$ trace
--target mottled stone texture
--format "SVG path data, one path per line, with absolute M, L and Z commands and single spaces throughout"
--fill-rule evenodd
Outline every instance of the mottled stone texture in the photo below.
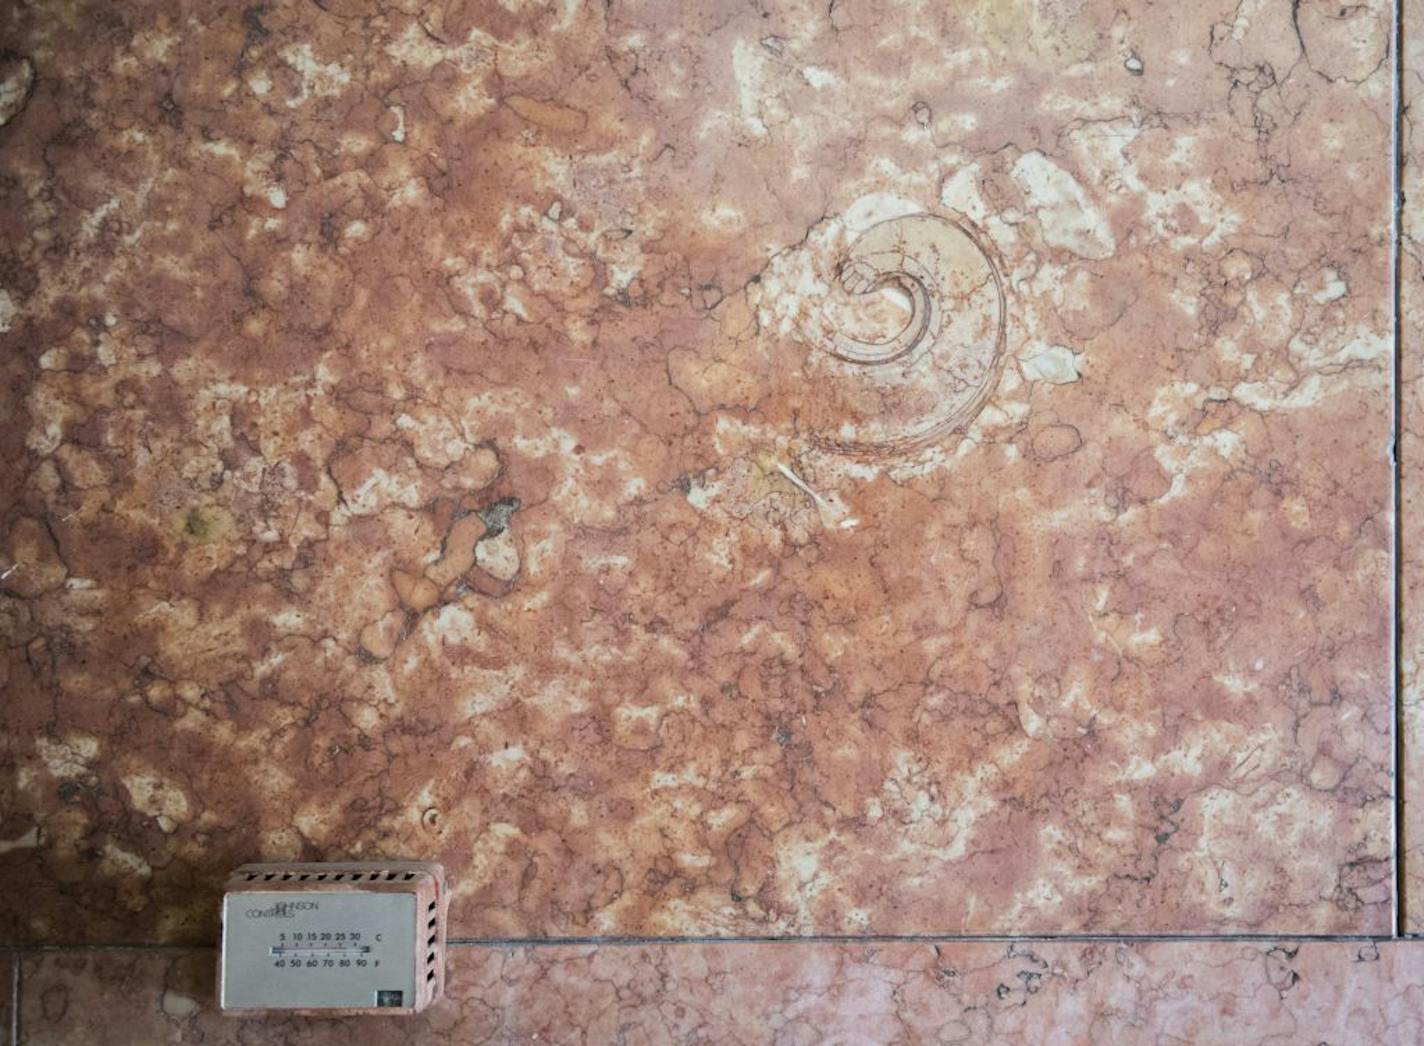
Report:
M 454 884 L 452 935 L 1123 931 L 1384 932 L 1391 918 L 1391 9 L 1384 3 L 872 2 L 704 3 L 54 3 L 0 9 L 0 528 L 0 868 L 0 941 L 211 942 L 221 874 L 244 860 L 416 857 L 443 860 Z M 554 984 L 598 960 L 540 951 L 506 961 Z M 1069 985 L 1136 951 L 1073 949 Z M 904 329 L 910 349 L 894 361 L 853 358 Z M 945 982 L 912 950 L 916 989 L 935 999 Z M 862 948 L 828 960 L 883 976 Z M 1297 999 L 1260 984 L 1272 1015 Z M 1245 990 L 1225 957 L 1225 1001 Z
M 1403 799 L 1400 836 L 1403 871 L 1403 928 L 1409 933 L 1424 933 L 1424 595 L 1424 380 L 1424 236 L 1424 128 L 1420 127 L 1420 104 L 1424 97 L 1424 11 L 1412 1 L 1403 7 L 1400 151 L 1402 166 L 1399 266 L 1400 318 L 1400 548 L 1399 607 L 1402 752 L 1401 768 Z
M 15 1006 L 18 987 L 18 958 L 16 954 L 7 952 L 0 952 L 0 1042 L 12 1046 L 18 1024 L 18 1014 Z
M 174 951 L 51 952 L 22 961 L 20 1043 L 89 1046 L 174 1043 L 239 1044 L 453 1043 L 801 1044 L 1140 1044 L 1144 1043 L 1245 1044 L 1291 1042 L 1412 1046 L 1424 1037 L 1424 949 L 1404 944 L 1357 942 L 1015 943 L 649 945 L 632 947 L 456 948 L 447 999 L 416 1019 L 241 1021 L 219 1016 L 212 1009 L 212 952 Z

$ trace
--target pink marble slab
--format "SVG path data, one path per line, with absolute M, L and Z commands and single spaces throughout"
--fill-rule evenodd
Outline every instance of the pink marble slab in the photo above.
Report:
M 0 637 L 0 941 L 211 943 L 222 875 L 249 859 L 438 858 L 453 881 L 452 932 L 464 936 L 1108 932 L 1385 932 L 1392 926 L 1391 423 L 1392 7 L 1387 3 L 845 2 L 379 5 L 353 0 L 251 7 L 139 1 L 8 5 L 0 19 Z
M 21 1043 L 84 1046 L 202 1042 L 220 1044 L 546 1043 L 871 1044 L 875 1043 L 1132 1044 L 1150 1043 L 1243 1044 L 1290 1042 L 1410 1046 L 1424 1038 L 1424 945 L 1360 941 L 1255 943 L 1229 942 L 1086 943 L 1017 941 L 993 943 L 870 943 L 674 944 L 453 949 L 447 998 L 417 1018 L 234 1020 L 212 1010 L 212 952 L 177 950 L 51 952 L 23 959 Z
M 18 1025 L 18 1011 L 16 1006 L 19 982 L 18 956 L 14 953 L 0 952 L 0 1043 L 14 1046 Z

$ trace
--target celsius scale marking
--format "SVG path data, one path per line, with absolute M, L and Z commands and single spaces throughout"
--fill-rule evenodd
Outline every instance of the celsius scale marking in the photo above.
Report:
M 366 966 L 369 961 L 365 958 L 372 950 L 372 946 L 359 943 L 361 936 L 360 932 L 312 934 L 308 936 L 319 938 L 321 943 L 302 944 L 303 932 L 291 933 L 291 943 L 287 943 L 288 933 L 278 934 L 280 943 L 271 947 L 270 954 L 277 958 L 273 964 L 274 968 L 294 967 L 301 959 L 306 959 L 309 967 L 317 966 L 323 962 L 329 967 L 333 962 L 343 968 L 350 966 L 353 962 L 358 967 Z M 381 935 L 377 934 L 374 939 L 379 943 Z M 380 961 L 375 958 L 374 965 L 378 966 Z

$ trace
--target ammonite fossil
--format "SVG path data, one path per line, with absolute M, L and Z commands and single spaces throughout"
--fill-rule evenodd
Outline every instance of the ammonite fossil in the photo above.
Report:
M 840 287 L 851 295 L 866 295 L 895 285 L 908 297 L 909 320 L 880 341 L 864 330 L 851 331 L 827 309 L 803 322 L 800 333 L 806 350 L 799 377 L 807 384 L 795 394 L 797 429 L 819 447 L 847 454 L 873 456 L 903 452 L 931 442 L 967 425 L 978 414 L 998 381 L 1005 340 L 1005 298 L 1000 276 L 979 240 L 956 220 L 920 213 L 886 220 L 869 228 L 852 242 L 838 269 Z

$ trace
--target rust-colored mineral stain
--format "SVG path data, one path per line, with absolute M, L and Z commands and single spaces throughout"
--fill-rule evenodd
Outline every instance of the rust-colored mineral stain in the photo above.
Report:
M 571 133 L 582 131 L 588 123 L 587 114 L 582 110 L 555 102 L 516 94 L 505 97 L 504 102 L 522 118 L 540 127 L 557 132 Z

